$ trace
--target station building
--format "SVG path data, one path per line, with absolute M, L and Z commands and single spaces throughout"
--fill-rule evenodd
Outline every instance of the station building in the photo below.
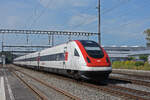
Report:
M 103 46 L 104 50 L 105 49 L 109 56 L 112 62 L 113 61 L 124 61 L 128 59 L 130 57 L 134 57 L 138 59 L 139 59 L 139 56 L 142 55 L 150 55 L 150 47 L 147 47 L 133 46 L 128 47 L 130 46 L 119 46 L 121 47 L 113 46 Z
M 115 61 L 124 61 L 128 59 L 130 57 L 136 57 L 134 58 L 139 59 L 139 56 L 142 55 L 149 55 L 148 60 L 150 64 L 150 47 L 146 47 L 134 46 L 119 46 L 121 47 L 115 46 L 102 46 L 106 51 L 108 54 L 112 62 Z M 3 58 L 1 55 L 0 60 L 1 65 L 3 61 L 3 64 L 5 64 L 5 58 L 6 58 L 3 54 Z

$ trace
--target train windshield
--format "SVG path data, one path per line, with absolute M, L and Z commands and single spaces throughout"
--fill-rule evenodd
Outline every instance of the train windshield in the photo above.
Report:
M 81 43 L 84 47 L 87 53 L 90 57 L 97 58 L 101 58 L 105 55 L 104 54 L 102 50 L 98 44 L 96 42 L 87 40 L 82 40 L 80 41 Z

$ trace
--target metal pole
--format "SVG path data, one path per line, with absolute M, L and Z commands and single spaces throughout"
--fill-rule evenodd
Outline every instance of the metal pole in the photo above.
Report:
M 2 34 L 2 56 L 3 54 L 4 48 L 3 50 L 4 45 L 3 47 L 4 41 L 4 34 Z
M 2 42 L 2 56 L 3 54 L 4 48 L 3 44 L 3 40 Z
M 51 35 L 52 39 L 52 46 L 54 46 L 54 35 L 53 34 Z
M 1 54 L 2 62 L 2 67 L 4 67 L 4 57 L 3 53 L 4 55 L 3 50 L 4 52 L 3 45 L 3 38 L 2 41 L 2 54 L 1 52 L 2 56 Z
M 27 32 L 27 46 L 29 43 L 29 34 Z
M 98 42 L 100 46 L 101 44 L 101 29 L 100 31 L 101 26 L 99 25 L 101 25 L 101 21 L 100 10 L 100 0 L 98 0 Z
M 48 34 L 48 40 L 50 46 L 51 40 L 51 36 L 52 35 Z
M 4 34 L 2 34 L 2 67 L 4 67 L 4 45 L 3 47 L 4 43 Z

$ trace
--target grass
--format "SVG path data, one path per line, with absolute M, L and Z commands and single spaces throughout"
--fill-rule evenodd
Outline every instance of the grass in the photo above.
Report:
M 112 64 L 112 68 L 117 69 L 128 69 L 141 70 L 146 70 L 150 71 L 150 64 L 147 62 L 143 63 L 145 62 L 137 61 L 114 61 Z

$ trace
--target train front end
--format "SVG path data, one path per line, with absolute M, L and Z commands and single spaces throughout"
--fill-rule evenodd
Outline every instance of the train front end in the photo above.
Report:
M 80 67 L 80 75 L 85 78 L 92 79 L 96 80 L 107 79 L 109 75 L 112 71 L 111 63 L 108 55 L 104 49 L 97 43 L 93 41 L 87 40 L 76 40 L 76 42 L 82 54 L 85 64 Z

